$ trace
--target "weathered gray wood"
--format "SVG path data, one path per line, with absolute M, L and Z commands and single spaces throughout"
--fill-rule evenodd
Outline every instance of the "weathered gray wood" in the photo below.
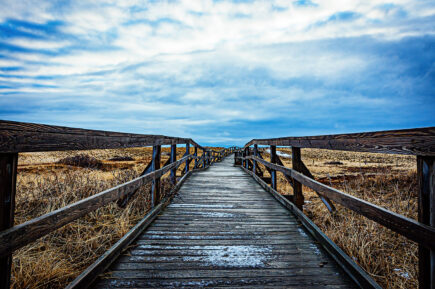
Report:
M 276 170 L 272 169 L 271 170 L 271 187 L 275 190 L 277 190 L 277 177 Z M 270 147 L 270 155 L 271 163 L 276 163 L 277 161 L 276 146 L 272 145 Z
M 183 183 L 191 174 L 187 173 L 171 191 L 165 199 L 151 210 L 150 212 L 125 235 L 107 251 L 101 256 L 90 266 L 86 269 L 67 286 L 66 289 L 81 288 L 87 288 L 91 286 L 92 282 L 114 262 L 122 252 L 126 248 L 152 223 L 157 216 L 170 202 Z
M 296 215 L 304 226 L 314 238 L 318 240 L 321 244 L 349 276 L 362 288 L 371 288 L 382 289 L 379 285 L 347 255 L 318 228 L 302 211 L 298 209 L 296 205 L 290 202 L 275 190 L 270 187 L 257 176 L 247 171 L 246 172 L 252 175 L 255 180 L 278 201 Z
M 244 146 L 250 146 L 254 144 L 263 145 L 288 146 L 303 148 L 315 148 L 364 152 L 387 153 L 407 154 L 425 156 L 435 156 L 435 127 L 422 128 L 399 130 L 368 132 L 348 134 L 325 135 L 301 137 L 288 137 L 265 139 L 253 139 Z
M 126 195 L 130 192 L 158 177 L 162 176 L 172 168 L 177 166 L 192 156 L 186 156 L 178 161 L 158 170 L 137 178 L 125 183 L 109 189 L 67 206 L 41 216 L 6 230 L 0 232 L 0 256 L 7 256 L 13 251 L 57 229 L 86 214 L 112 202 Z
M 194 163 L 194 168 L 195 170 L 198 166 L 198 157 L 197 159 L 198 153 L 198 148 L 196 145 L 194 148 L 194 154 L 193 154 L 195 158 Z
M 224 279 L 235 280 L 243 277 L 244 283 L 232 280 L 227 286 L 249 288 L 266 284 L 259 279 L 270 278 L 280 280 L 273 285 L 285 287 L 293 282 L 307 288 L 317 288 L 321 285 L 346 285 L 346 288 L 354 288 L 353 284 L 338 268 L 336 264 L 321 248 L 317 246 L 288 210 L 284 208 L 239 168 L 233 167 L 231 158 L 224 158 L 222 162 L 215 163 L 206 170 L 196 173 L 184 184 L 179 193 L 148 229 L 139 236 L 132 248 L 117 260 L 110 269 L 111 287 L 183 287 L 179 281 L 188 278 L 192 280 L 203 279 L 213 288 Z M 96 283 L 96 287 L 106 288 L 109 284 L 103 280 Z M 221 158 L 215 154 L 215 160 Z M 194 283 L 190 287 L 197 287 Z
M 176 161 L 176 150 L 177 146 L 178 145 L 175 144 L 171 145 L 170 162 L 172 163 Z M 174 185 L 176 184 L 176 168 L 172 168 L 170 174 L 171 183 Z
M 334 205 L 329 198 L 325 197 L 321 195 L 316 192 L 316 193 L 324 204 L 330 213 L 336 211 L 336 209 Z M 301 159 L 300 162 L 300 167 L 301 171 L 300 172 L 306 176 L 312 179 L 316 179 L 314 177 Z M 285 165 L 279 164 L 283 166 Z
M 8 154 L 0 154 L 0 231 L 12 227 L 14 224 L 15 196 L 16 188 L 17 166 L 18 158 L 18 153 L 12 153 Z M 10 281 L 12 258 L 12 254 L 8 254 L 0 257 L 0 288 L 10 288 Z
M 185 168 L 184 173 L 188 173 L 189 172 L 189 168 L 190 160 L 189 158 L 188 160 L 186 160 L 185 164 Z M 190 154 L 189 150 L 190 152 L 190 144 L 188 143 L 186 143 L 186 151 L 185 155 L 189 155 Z
M 333 201 L 342 205 L 396 232 L 428 248 L 435 248 L 435 229 L 419 222 L 388 210 L 337 190 L 314 180 L 292 169 L 270 163 L 257 157 L 257 161 L 267 166 L 290 176 L 306 186 L 311 188 L 320 194 L 327 197 Z
M 294 204 L 296 205 L 298 209 L 303 210 L 304 198 L 302 190 L 302 184 L 298 181 L 294 179 L 293 180 L 293 193 L 294 191 L 293 200 Z M 301 156 L 301 151 L 299 147 L 292 147 L 292 166 L 294 171 L 300 172 L 302 171 Z
M 160 199 L 161 191 L 160 180 L 160 176 L 156 177 L 152 180 L 151 193 L 151 206 L 154 207 L 159 203 Z M 155 171 L 160 169 L 161 154 L 161 146 L 159 145 L 155 145 L 157 146 L 153 146 L 152 163 L 152 171 Z
M 29 123 L 25 123 L 0 120 L 0 153 L 32 152 L 43 151 L 79 150 L 118 148 L 137 147 L 160 145 L 182 144 L 187 142 L 193 145 L 201 147 L 197 143 L 190 139 L 164 136 L 162 135 L 152 135 L 134 134 L 84 129 Z
M 418 207 L 418 220 L 422 223 L 435 228 L 435 158 L 418 156 L 417 159 L 417 168 L 419 188 Z M 419 288 L 424 289 L 435 289 L 435 248 L 430 249 L 420 245 L 419 248 Z

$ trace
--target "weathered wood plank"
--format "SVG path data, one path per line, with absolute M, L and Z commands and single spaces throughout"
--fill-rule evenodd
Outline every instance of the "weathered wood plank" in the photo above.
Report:
M 235 277 L 227 278 L 187 278 L 159 279 L 155 278 L 151 279 L 137 279 L 121 280 L 107 279 L 101 280 L 98 284 L 98 288 L 216 288 L 220 287 L 241 288 L 275 288 L 298 289 L 316 288 L 319 289 L 337 289 L 350 288 L 349 284 L 332 284 L 329 276 L 320 276 L 314 280 L 306 276 L 294 276 L 291 278 L 278 276 L 270 277 L 259 276 L 261 277 L 239 278 Z
M 16 188 L 17 166 L 18 158 L 18 153 L 13 153 L 9 154 L 0 154 L 0 231 L 12 227 L 14 224 L 15 196 Z M 1 256 L 0 261 L 0 288 L 10 288 L 10 279 L 12 259 L 12 254 Z
M 39 124 L 8 121 L 0 120 L 0 153 L 7 153 L 26 152 L 49 151 L 72 150 L 107 149 L 112 148 L 144 147 L 142 146 L 165 145 L 188 143 L 200 147 L 197 143 L 190 139 L 164 136 L 162 135 L 153 135 L 122 133 L 117 132 L 83 129 Z
M 420 128 L 400 130 L 395 130 L 357 133 L 298 137 L 287 137 L 264 139 L 253 139 L 244 146 L 250 146 L 254 144 L 261 145 L 290 146 L 305 148 L 314 148 L 363 152 L 387 153 L 400 154 L 408 154 L 424 156 L 435 156 L 435 127 L 428 127 L 424 128 Z
M 160 176 L 156 176 L 152 181 L 151 190 L 151 206 L 154 207 L 159 203 L 160 199 L 161 191 L 160 180 Z M 155 171 L 160 169 L 161 154 L 161 146 L 159 145 L 155 145 L 154 147 L 153 145 L 152 164 L 152 171 Z
M 298 207 L 298 209 L 302 210 L 304 202 L 304 198 L 302 190 L 302 184 L 298 181 L 294 179 L 293 180 L 293 193 L 294 191 L 293 200 L 294 204 Z M 302 168 L 301 161 L 302 163 L 301 156 L 301 149 L 298 147 L 292 147 L 292 164 L 293 170 L 300 172 L 301 172 Z
M 435 228 L 435 158 L 417 156 L 417 170 L 419 187 L 418 204 L 418 221 L 431 227 Z M 423 246 L 419 245 L 419 289 L 431 289 L 435 288 L 435 248 L 430 249 Z

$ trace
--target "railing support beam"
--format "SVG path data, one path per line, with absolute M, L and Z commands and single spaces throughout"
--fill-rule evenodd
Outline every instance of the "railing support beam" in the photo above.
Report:
M 160 177 L 156 177 L 158 178 L 153 179 L 152 183 L 151 198 L 151 206 L 154 207 L 159 204 L 160 198 Z M 152 171 L 154 171 L 160 169 L 161 151 L 161 146 L 159 145 L 155 145 L 154 147 L 153 145 L 152 166 Z
M 272 169 L 270 173 L 271 173 L 271 185 L 274 190 L 277 190 L 277 177 L 276 170 Z M 272 145 L 270 147 L 270 153 L 271 163 L 275 164 L 277 163 L 276 146 Z
M 189 168 L 190 160 L 186 160 L 185 167 L 185 173 L 186 175 L 189 171 Z M 186 151 L 185 155 L 189 155 L 190 153 L 190 144 L 188 143 L 186 143 Z
M 14 222 L 15 199 L 18 153 L 9 153 L 5 154 L 0 154 L 0 232 L 13 226 Z M 12 260 L 12 254 L 4 257 L 0 258 L 0 288 L 10 288 L 10 280 Z
M 294 193 L 293 200 L 294 204 L 302 211 L 303 210 L 304 198 L 302 190 L 302 184 L 296 180 L 294 178 L 293 180 L 293 189 Z M 303 164 L 301 158 L 301 149 L 298 147 L 292 147 L 292 166 L 294 170 L 298 172 L 302 172 L 303 170 Z
M 196 145 L 194 148 L 194 154 L 195 158 L 194 165 L 194 169 L 196 169 L 198 165 L 198 158 L 197 160 L 198 152 L 198 148 Z
M 258 146 L 259 145 L 255 144 L 254 145 L 253 153 L 255 157 L 258 157 Z M 252 170 L 254 174 L 258 174 L 256 172 L 257 168 L 257 164 L 256 160 L 253 160 L 253 170 Z
M 171 145 L 170 163 L 172 163 L 176 161 L 176 152 L 177 146 L 178 145 L 175 144 Z M 176 168 L 172 169 L 171 170 L 170 175 L 171 183 L 174 185 L 176 185 L 177 180 L 176 179 Z
M 417 156 L 417 170 L 419 187 L 418 206 L 418 221 L 429 226 L 435 227 L 435 157 L 427 157 Z M 426 248 L 419 244 L 419 289 L 435 289 L 435 250 Z

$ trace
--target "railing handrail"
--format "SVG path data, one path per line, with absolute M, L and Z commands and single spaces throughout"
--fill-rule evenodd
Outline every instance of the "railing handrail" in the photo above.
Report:
M 159 135 L 138 134 L 86 129 L 40 124 L 0 120 L 0 153 L 34 152 L 47 151 L 80 150 L 141 147 L 157 145 L 190 144 L 203 150 L 208 150 L 189 138 L 184 138 Z
M 259 145 L 292 146 L 302 148 L 313 148 L 362 152 L 388 153 L 395 154 L 406 154 L 426 156 L 435 156 L 435 127 L 425 127 L 410 129 L 377 131 L 346 134 L 338 134 L 311 136 L 293 137 L 285 137 L 262 139 L 253 139 L 244 145 L 245 148 L 255 144 Z

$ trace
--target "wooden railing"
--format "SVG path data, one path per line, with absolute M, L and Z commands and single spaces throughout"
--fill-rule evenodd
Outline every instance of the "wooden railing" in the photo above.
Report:
M 145 224 L 149 223 L 167 203 L 168 199 L 162 199 L 160 193 L 160 180 L 163 175 L 169 172 L 171 181 L 174 186 L 173 193 L 190 174 L 189 167 L 192 160 L 194 160 L 193 170 L 206 168 L 234 151 L 234 147 L 215 151 L 202 147 L 191 139 L 165 136 L 161 135 L 144 135 L 92 130 L 7 121 L 0 121 L 0 279 L 0 288 L 9 288 L 12 252 L 59 228 L 95 210 L 117 200 L 119 206 L 124 206 L 136 191 L 144 184 L 152 182 L 151 191 L 151 201 L 152 211 L 107 253 L 98 260 L 94 265 L 99 271 L 85 272 L 75 281 L 77 286 L 83 285 L 82 281 L 91 279 L 127 244 Z M 30 152 L 97 149 L 140 147 L 153 146 L 152 160 L 141 175 L 132 180 L 89 197 L 16 226 L 14 226 L 14 216 L 18 152 Z M 170 159 L 160 169 L 161 145 L 171 145 Z M 186 152 L 181 159 L 176 160 L 176 152 L 177 144 L 182 144 L 186 146 Z M 176 169 L 185 162 L 184 174 L 177 182 L 176 175 Z M 194 146 L 194 154 L 190 154 L 190 145 Z M 198 157 L 198 148 L 204 152 Z
M 235 162 L 251 174 L 257 181 L 274 194 L 279 200 L 292 208 L 302 220 L 304 224 L 328 246 L 334 246 L 302 212 L 304 200 L 302 185 L 309 187 L 316 192 L 330 211 L 336 210 L 332 202 L 337 203 L 382 225 L 414 241 L 419 244 L 419 288 L 435 288 L 435 127 L 388 131 L 306 137 L 290 137 L 266 139 L 254 139 L 247 143 L 243 149 L 236 151 Z M 301 148 L 312 148 L 349 151 L 416 155 L 419 188 L 418 207 L 418 221 L 403 216 L 345 193 L 341 191 L 316 181 L 301 159 Z M 293 187 L 294 194 L 289 198 L 292 203 L 278 194 L 276 172 L 281 172 Z M 290 146 L 292 150 L 292 168 L 285 167 L 276 152 L 276 146 Z M 270 162 L 264 160 L 258 149 L 259 145 L 270 146 Z M 261 163 L 270 173 L 270 179 L 263 178 L 263 173 L 256 163 Z M 368 280 L 356 280 L 365 288 L 373 287 Z M 343 262 L 352 263 L 344 256 L 338 256 Z M 338 254 L 343 254 L 340 249 Z M 334 247 L 332 251 L 338 251 Z M 270 183 L 269 187 L 266 183 Z

